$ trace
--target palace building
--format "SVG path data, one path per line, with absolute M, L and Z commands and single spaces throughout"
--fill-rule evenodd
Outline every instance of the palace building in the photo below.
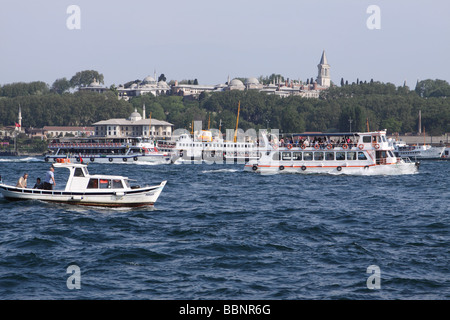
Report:
M 93 124 L 95 131 L 95 136 L 100 137 L 116 138 L 133 137 L 145 137 L 161 139 L 172 137 L 172 130 L 174 125 L 165 121 L 147 118 L 145 116 L 145 104 L 143 107 L 143 116 L 136 110 L 126 119 L 112 119 L 100 121 Z

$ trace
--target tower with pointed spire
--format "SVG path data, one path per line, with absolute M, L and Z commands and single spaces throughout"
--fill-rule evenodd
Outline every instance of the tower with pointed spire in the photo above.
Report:
M 327 61 L 325 50 L 323 50 L 322 56 L 319 64 L 318 65 L 318 72 L 317 83 L 319 86 L 326 87 L 330 87 L 331 82 L 330 75 L 330 66 Z
M 20 133 L 22 130 L 22 118 L 21 107 L 19 104 L 18 119 L 18 128 L 17 128 Z

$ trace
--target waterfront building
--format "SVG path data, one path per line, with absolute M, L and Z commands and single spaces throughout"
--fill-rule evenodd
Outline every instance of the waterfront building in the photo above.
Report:
M 93 124 L 95 131 L 95 136 L 100 137 L 116 138 L 131 137 L 148 137 L 158 139 L 166 139 L 171 137 L 174 125 L 165 121 L 152 118 L 145 118 L 145 105 L 143 109 L 144 118 L 136 109 L 127 119 L 112 119 L 100 121 Z

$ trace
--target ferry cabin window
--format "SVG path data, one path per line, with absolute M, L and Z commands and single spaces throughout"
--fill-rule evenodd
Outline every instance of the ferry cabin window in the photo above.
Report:
M 280 152 L 275 152 L 272 156 L 272 160 L 278 161 L 279 159 L 280 161 Z
M 313 159 L 313 153 L 311 152 L 305 152 L 304 151 L 303 156 L 304 161 L 312 161 Z
M 371 143 L 371 136 L 363 136 L 363 143 Z
M 74 175 L 74 177 L 84 177 L 84 172 L 83 174 L 82 168 L 75 168 Z
M 325 160 L 334 160 L 334 152 L 325 152 Z
M 314 160 L 317 161 L 322 161 L 324 158 L 324 152 L 314 152 Z
M 282 160 L 291 160 L 292 156 L 291 158 L 291 152 L 282 152 Z
M 393 151 L 388 151 L 389 155 L 389 156 L 393 158 L 394 156 L 392 152 Z
M 365 154 L 363 153 L 365 152 L 358 152 L 358 160 L 367 160 L 367 158 Z
M 302 159 L 302 153 L 300 152 L 293 152 L 293 160 L 297 161 L 301 161 Z
M 122 181 L 119 179 L 113 179 L 112 182 L 112 188 L 117 189 L 122 189 L 123 187 Z
M 336 152 L 336 160 L 345 160 L 345 152 Z
M 347 160 L 356 160 L 356 152 L 347 152 Z
M 93 179 L 92 177 L 89 181 L 87 188 L 88 189 L 97 189 L 98 187 L 98 179 Z
M 107 179 L 100 179 L 99 182 L 100 189 L 106 189 L 110 188 L 111 182 L 111 180 Z

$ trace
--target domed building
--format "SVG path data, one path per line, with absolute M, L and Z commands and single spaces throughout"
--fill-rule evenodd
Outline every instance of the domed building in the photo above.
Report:
M 155 79 L 157 74 L 155 72 L 155 78 L 150 76 L 145 77 L 139 84 L 133 83 L 129 88 L 125 88 L 121 86 L 117 89 L 119 93 L 119 98 L 121 99 L 128 100 L 130 97 L 139 96 L 151 93 L 155 96 L 163 95 L 167 95 L 171 92 L 171 88 L 165 81 L 161 81 L 157 82 Z
M 79 87 L 79 91 L 90 91 L 100 93 L 104 93 L 104 92 L 109 90 L 109 88 L 105 87 L 103 87 L 94 77 L 94 80 L 87 86 L 83 87 Z
M 242 81 L 236 78 L 228 82 L 228 87 L 227 89 L 231 91 L 232 90 L 241 90 L 241 91 L 245 90 L 245 86 Z
M 263 89 L 263 85 L 261 84 L 257 78 L 251 77 L 246 79 L 245 84 L 246 89 L 255 89 L 259 90 Z
M 142 85 L 152 85 L 156 84 L 156 80 L 152 77 L 150 76 L 145 77 L 142 81 L 141 84 Z

